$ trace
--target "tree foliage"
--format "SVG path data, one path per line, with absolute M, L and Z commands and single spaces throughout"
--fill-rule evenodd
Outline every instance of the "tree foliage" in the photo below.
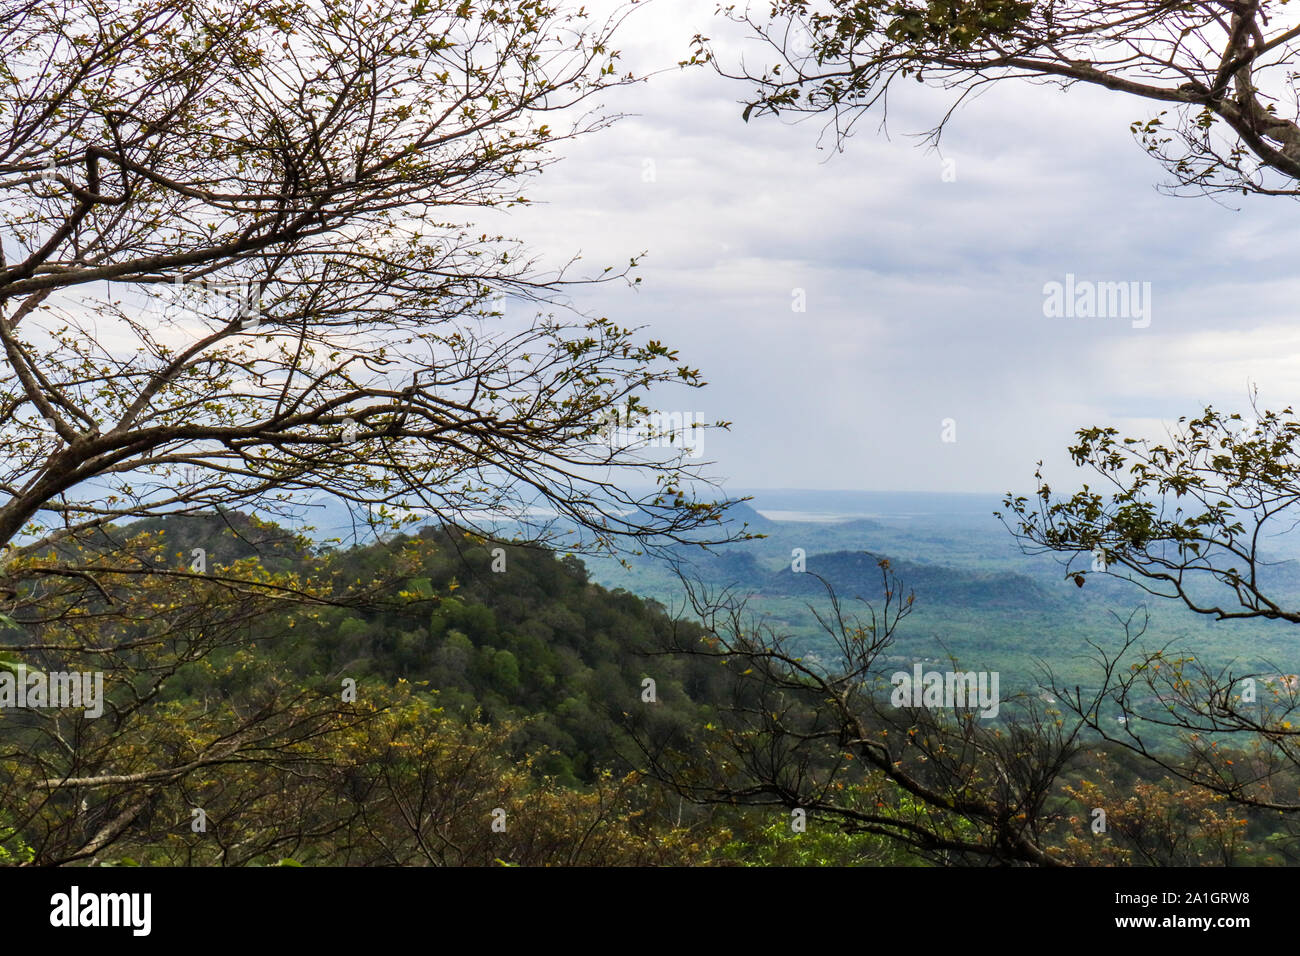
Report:
M 1071 451 L 1076 464 L 1098 475 L 1102 491 L 1086 485 L 1069 496 L 1058 496 L 1038 471 L 1038 489 L 1032 497 L 1007 495 L 1004 521 L 1026 551 L 1060 554 L 1066 572 L 1082 585 L 1093 575 L 1121 578 L 1152 595 L 1179 602 L 1192 611 L 1220 621 L 1255 619 L 1300 623 L 1294 579 L 1276 541 L 1293 529 L 1300 495 L 1300 428 L 1291 409 L 1258 412 L 1252 420 L 1207 407 L 1199 417 L 1180 419 L 1165 442 L 1120 437 L 1116 428 L 1082 428 Z M 1291 813 L 1300 808 L 1295 796 L 1300 683 L 1280 668 L 1258 671 L 1206 665 L 1188 640 L 1148 647 L 1140 621 L 1130 618 L 1118 647 L 1093 646 L 1100 679 L 1094 693 L 1061 688 L 1062 699 L 1102 735 L 1149 758 L 1167 772 L 1240 804 Z M 1173 755 L 1150 739 L 1162 729 L 1176 732 L 1183 746 Z M 1126 718 L 1117 730 L 1116 714 Z
M 584 13 L 533 0 L 343 3 L 60 0 L 53 4 L 16 0 L 0 10 L 0 368 L 0 543 L 55 528 L 69 534 L 124 518 L 249 505 L 276 514 L 315 494 L 336 496 L 387 526 L 421 513 L 466 525 L 514 518 L 545 539 L 544 511 L 591 531 L 583 545 L 659 533 L 671 536 L 712 521 L 718 509 L 683 492 L 683 455 L 647 455 L 609 441 L 600 418 L 615 406 L 641 408 L 652 386 L 703 383 L 671 348 L 571 305 L 569 291 L 585 283 L 629 277 L 630 268 L 574 277 L 573 262 L 556 268 L 489 227 L 498 211 L 526 202 L 522 185 L 552 161 L 555 144 L 601 129 L 612 119 L 588 101 L 632 78 L 617 71 L 613 34 L 628 10 L 601 24 Z M 632 497 L 615 478 L 625 472 L 657 483 L 653 494 Z
M 800 112 L 828 116 L 837 141 L 848 135 L 860 117 L 884 108 L 898 80 L 912 79 L 957 92 L 956 105 L 989 84 L 1015 78 L 1069 87 L 1080 82 L 1168 106 L 1157 114 L 1132 124 L 1132 132 L 1171 175 L 1174 190 L 1300 195 L 1300 136 L 1293 60 L 1300 31 L 1283 0 L 1194 0 L 1180 3 L 1163 0 L 975 0 L 774 0 L 769 4 L 719 7 L 725 18 L 744 24 L 760 43 L 765 65 L 758 69 L 724 63 L 707 37 L 699 36 L 689 63 L 713 62 L 722 74 L 752 85 L 743 116 Z M 936 144 L 952 109 L 929 134 Z

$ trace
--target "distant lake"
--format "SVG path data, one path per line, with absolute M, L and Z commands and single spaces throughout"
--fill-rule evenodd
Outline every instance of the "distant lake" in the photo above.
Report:
M 861 519 L 898 518 L 910 518 L 910 515 L 871 513 L 839 513 L 781 510 L 755 509 L 761 515 L 769 520 L 783 522 L 838 523 Z
M 802 489 L 728 489 L 730 495 L 751 497 L 750 506 L 772 520 L 834 522 L 860 518 L 883 519 L 902 517 L 947 516 L 987 517 L 1002 505 L 1001 495 L 973 493 L 823 491 Z

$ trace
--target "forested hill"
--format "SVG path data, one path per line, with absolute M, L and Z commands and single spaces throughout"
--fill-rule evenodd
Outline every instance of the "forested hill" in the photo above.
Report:
M 625 743 L 615 718 L 642 705 L 643 680 L 654 679 L 656 732 L 698 727 L 707 722 L 707 702 L 721 692 L 722 669 L 697 661 L 646 653 L 666 646 L 670 639 L 694 640 L 703 632 L 694 624 L 673 622 L 658 603 L 591 583 L 580 559 L 544 550 L 488 544 L 466 535 L 436 528 L 347 551 L 324 552 L 274 525 L 229 513 L 136 523 L 128 532 L 153 531 L 164 537 L 163 552 L 183 563 L 200 544 L 207 550 L 207 572 L 218 575 L 229 562 L 256 556 L 269 567 L 284 570 L 303 566 L 311 555 L 344 581 L 390 578 L 364 607 L 317 610 L 310 628 L 299 627 L 268 641 L 279 622 L 269 620 L 249 641 L 266 648 L 303 679 L 343 675 L 392 683 L 398 680 L 437 689 L 441 707 L 488 721 L 528 718 L 514 742 L 520 753 L 546 748 L 539 767 L 566 783 L 589 780 L 596 769 L 626 770 Z M 399 561 L 415 561 L 401 576 L 391 577 Z
M 894 560 L 889 565 L 906 589 L 928 602 L 954 608 L 1061 611 L 1068 606 L 1060 589 L 1052 591 L 1025 575 L 999 571 L 980 571 Z M 805 573 L 797 573 L 788 567 L 763 579 L 761 587 L 765 593 L 817 596 L 825 595 L 825 584 L 839 594 L 878 603 L 883 599 L 884 585 L 878 564 L 886 556 L 863 552 L 840 551 L 808 556 Z

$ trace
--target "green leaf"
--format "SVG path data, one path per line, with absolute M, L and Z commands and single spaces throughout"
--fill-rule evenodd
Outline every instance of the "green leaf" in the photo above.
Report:
M 24 661 L 16 655 L 10 652 L 0 652 L 0 671 L 6 671 L 17 676 L 19 675 L 19 667 L 24 665 Z M 31 673 L 36 672 L 31 668 L 26 666 L 26 672 Z

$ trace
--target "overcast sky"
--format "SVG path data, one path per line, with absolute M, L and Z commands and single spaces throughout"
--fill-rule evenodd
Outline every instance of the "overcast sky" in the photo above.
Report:
M 1007 81 L 957 111 L 938 155 L 910 136 L 936 124 L 952 95 L 910 84 L 891 100 L 888 137 L 867 119 L 842 153 L 816 147 L 824 121 L 740 120 L 743 88 L 700 68 L 669 73 L 605 97 L 609 109 L 635 114 L 602 133 L 568 144 L 528 195 L 547 204 L 512 216 L 514 232 L 552 259 L 580 251 L 593 270 L 647 250 L 639 292 L 611 286 L 582 296 L 581 303 L 622 323 L 647 325 L 711 383 L 701 392 L 680 391 L 660 405 L 735 422 L 730 434 L 708 433 L 704 449 L 715 473 L 735 487 L 999 492 L 1032 490 L 1035 461 L 1044 459 L 1057 486 L 1078 484 L 1064 450 L 1078 427 L 1108 423 L 1127 433 L 1160 433 L 1162 425 L 1211 403 L 1244 412 L 1252 381 L 1267 407 L 1293 403 L 1300 383 L 1296 207 L 1290 199 L 1237 197 L 1229 209 L 1203 198 L 1172 198 L 1156 191 L 1166 175 L 1129 134 L 1130 122 L 1155 115 L 1155 105 L 1117 94 Z M 725 38 L 730 30 L 703 0 L 653 0 L 622 33 L 627 66 L 640 72 L 669 66 L 687 55 L 694 32 Z M 1138 328 L 1126 317 L 1046 317 L 1043 288 L 1069 274 L 1081 281 L 1151 283 L 1150 327 Z M 806 313 L 792 311 L 794 289 L 806 290 Z M 955 420 L 956 442 L 941 441 L 947 418 Z M 944 159 L 954 161 L 955 182 L 943 181 Z

